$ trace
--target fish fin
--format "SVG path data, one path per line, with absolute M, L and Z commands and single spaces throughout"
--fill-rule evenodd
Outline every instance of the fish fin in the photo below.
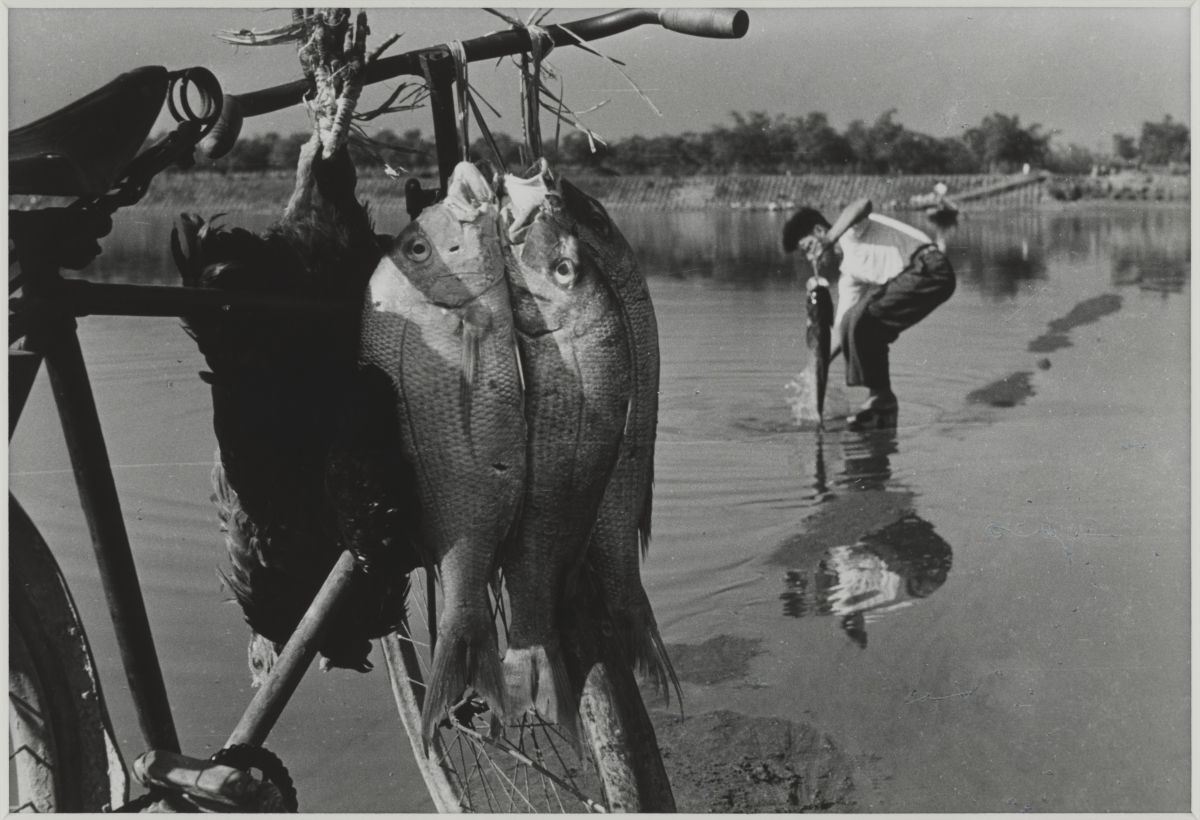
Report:
M 653 497 L 653 464 L 649 466 L 650 475 L 646 487 L 645 497 L 644 497 L 638 522 L 638 536 L 641 556 L 644 561 L 648 554 L 651 535 L 652 501 Z
M 469 319 L 464 318 L 462 325 L 462 347 L 460 371 L 460 379 L 464 389 L 469 391 L 474 383 L 477 371 L 480 346 L 484 331 Z
M 503 715 L 507 713 L 503 673 L 494 628 L 486 618 L 448 624 L 439 631 L 422 717 L 422 734 L 425 744 L 429 743 L 437 726 L 470 688 L 486 701 L 494 714 Z
M 614 621 L 615 632 L 635 672 L 641 679 L 650 683 L 657 692 L 663 696 L 664 703 L 670 703 L 670 690 L 674 690 L 679 701 L 682 715 L 682 692 L 678 677 L 670 660 L 648 600 L 643 590 L 640 596 L 641 600 L 625 611 L 610 613 Z
M 480 349 L 485 329 L 473 322 L 469 316 L 463 316 L 461 326 L 460 391 L 461 422 L 469 443 L 471 436 L 471 410 L 472 394 L 479 361 Z
M 561 653 L 557 646 L 549 648 L 541 644 L 519 649 L 510 647 L 506 650 L 503 662 L 508 701 L 509 716 L 515 717 L 527 712 L 534 713 L 547 720 L 553 720 L 579 749 L 578 706 Z
M 520 389 L 523 396 L 527 392 L 522 355 L 514 337 L 514 354 Z

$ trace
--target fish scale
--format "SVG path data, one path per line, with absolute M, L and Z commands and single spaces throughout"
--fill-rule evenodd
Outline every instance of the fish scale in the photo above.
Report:
M 533 710 L 574 732 L 575 709 L 560 644 L 562 606 L 574 598 L 574 589 L 602 497 L 617 457 L 631 397 L 631 371 L 626 327 L 614 295 L 594 265 L 578 251 L 577 226 L 562 209 L 560 198 L 551 190 L 530 225 L 519 224 L 520 237 L 506 252 L 506 267 L 525 376 L 528 441 L 528 481 L 521 519 L 514 542 L 504 561 L 505 581 L 511 604 L 509 643 L 504 662 L 511 709 Z
M 640 562 L 648 550 L 651 531 L 652 497 L 660 364 L 657 322 L 646 281 L 639 270 L 634 253 L 601 204 L 564 180 L 562 186 L 566 210 L 578 222 L 580 243 L 615 294 L 631 347 L 632 400 L 618 458 L 601 503 L 587 558 L 598 580 L 615 630 L 638 673 L 649 678 L 665 696 L 670 683 L 678 692 L 679 686 L 664 647 L 651 606 L 640 579 Z
M 423 717 L 425 736 L 471 686 L 500 714 L 504 713 L 503 677 L 488 593 L 499 549 L 511 533 L 523 495 L 526 428 L 511 312 L 496 224 L 496 200 L 488 183 L 473 165 L 461 162 L 450 179 L 446 199 L 429 207 L 398 235 L 370 281 L 362 328 L 360 358 L 362 366 L 383 372 L 394 388 L 402 451 L 415 473 L 421 512 L 421 539 L 438 565 L 444 602 Z

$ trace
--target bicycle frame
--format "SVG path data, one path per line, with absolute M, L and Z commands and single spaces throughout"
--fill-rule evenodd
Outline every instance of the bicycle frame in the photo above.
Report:
M 10 234 L 22 276 L 23 304 L 10 323 L 10 441 L 41 364 L 45 364 L 54 396 L 141 733 L 149 750 L 179 753 L 180 746 L 143 597 L 100 420 L 77 333 L 77 318 L 88 315 L 176 317 L 217 310 L 287 311 L 304 317 L 360 309 L 358 302 L 332 302 L 293 297 L 166 286 L 97 283 L 63 278 L 53 249 L 80 229 L 78 222 L 65 219 L 65 209 L 10 213 Z M 316 653 L 324 622 L 353 584 L 355 565 L 352 555 L 344 553 L 283 651 L 267 683 L 260 688 L 227 743 L 261 745 Z M 455 164 L 462 159 L 452 90 L 457 73 L 449 47 L 438 46 L 378 61 L 367 74 L 368 83 L 408 73 L 426 77 L 437 148 L 441 190 L 426 191 L 412 178 L 405 187 L 408 210 L 413 217 L 439 197 Z M 630 9 L 547 29 L 556 45 L 574 45 L 650 22 L 700 36 L 740 37 L 746 31 L 746 12 L 710 9 Z M 302 81 L 238 97 L 225 96 L 224 112 L 261 114 L 297 103 L 307 85 Z M 463 42 L 464 52 L 471 62 L 530 50 L 529 31 L 513 30 Z
M 158 316 L 177 317 L 203 310 L 251 309 L 292 311 L 302 315 L 357 310 L 358 304 L 158 286 L 109 284 L 63 279 L 59 270 L 39 249 L 48 237 L 58 236 L 54 212 L 13 213 L 13 238 L 23 279 L 28 314 L 36 317 L 31 325 L 13 328 L 26 339 L 20 350 L 9 352 L 14 376 L 10 384 L 10 440 L 40 365 L 44 362 L 54 395 L 108 605 L 143 737 L 150 748 L 178 752 L 179 744 L 127 534 L 101 425 L 77 334 L 75 318 L 87 315 Z

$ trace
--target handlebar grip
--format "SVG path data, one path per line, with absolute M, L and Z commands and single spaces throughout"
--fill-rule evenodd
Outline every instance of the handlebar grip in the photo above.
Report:
M 749 24 L 749 17 L 745 10 L 724 8 L 664 8 L 659 11 L 660 25 L 669 30 L 695 36 L 715 38 L 736 39 L 743 37 L 747 32 Z
M 239 137 L 244 118 L 241 104 L 235 95 L 224 94 L 221 117 L 202 143 L 203 154 L 212 160 L 222 157 L 230 151 Z

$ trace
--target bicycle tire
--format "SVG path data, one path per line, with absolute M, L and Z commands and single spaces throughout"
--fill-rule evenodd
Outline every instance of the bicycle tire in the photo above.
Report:
M 9 611 L 10 617 L 9 694 L 10 789 L 9 811 L 99 812 L 121 806 L 127 797 L 127 778 L 111 728 L 87 638 L 67 586 L 57 564 L 34 524 L 10 495 Z
M 652 728 L 631 673 L 604 649 L 599 629 L 588 632 L 592 639 L 572 642 L 572 675 L 581 691 L 580 721 L 584 732 L 577 745 L 565 729 L 531 714 L 507 723 L 495 734 L 486 704 L 468 702 L 453 725 L 443 720 L 426 750 L 421 733 L 421 710 L 430 657 L 427 623 L 435 623 L 438 610 L 436 587 L 430 587 L 422 569 L 411 575 L 408 612 L 419 616 L 415 628 L 407 622 L 381 642 L 394 700 L 428 792 L 439 812 L 537 813 L 576 813 L 594 811 L 674 811 L 673 801 Z M 500 637 L 504 636 L 504 609 L 496 606 Z

